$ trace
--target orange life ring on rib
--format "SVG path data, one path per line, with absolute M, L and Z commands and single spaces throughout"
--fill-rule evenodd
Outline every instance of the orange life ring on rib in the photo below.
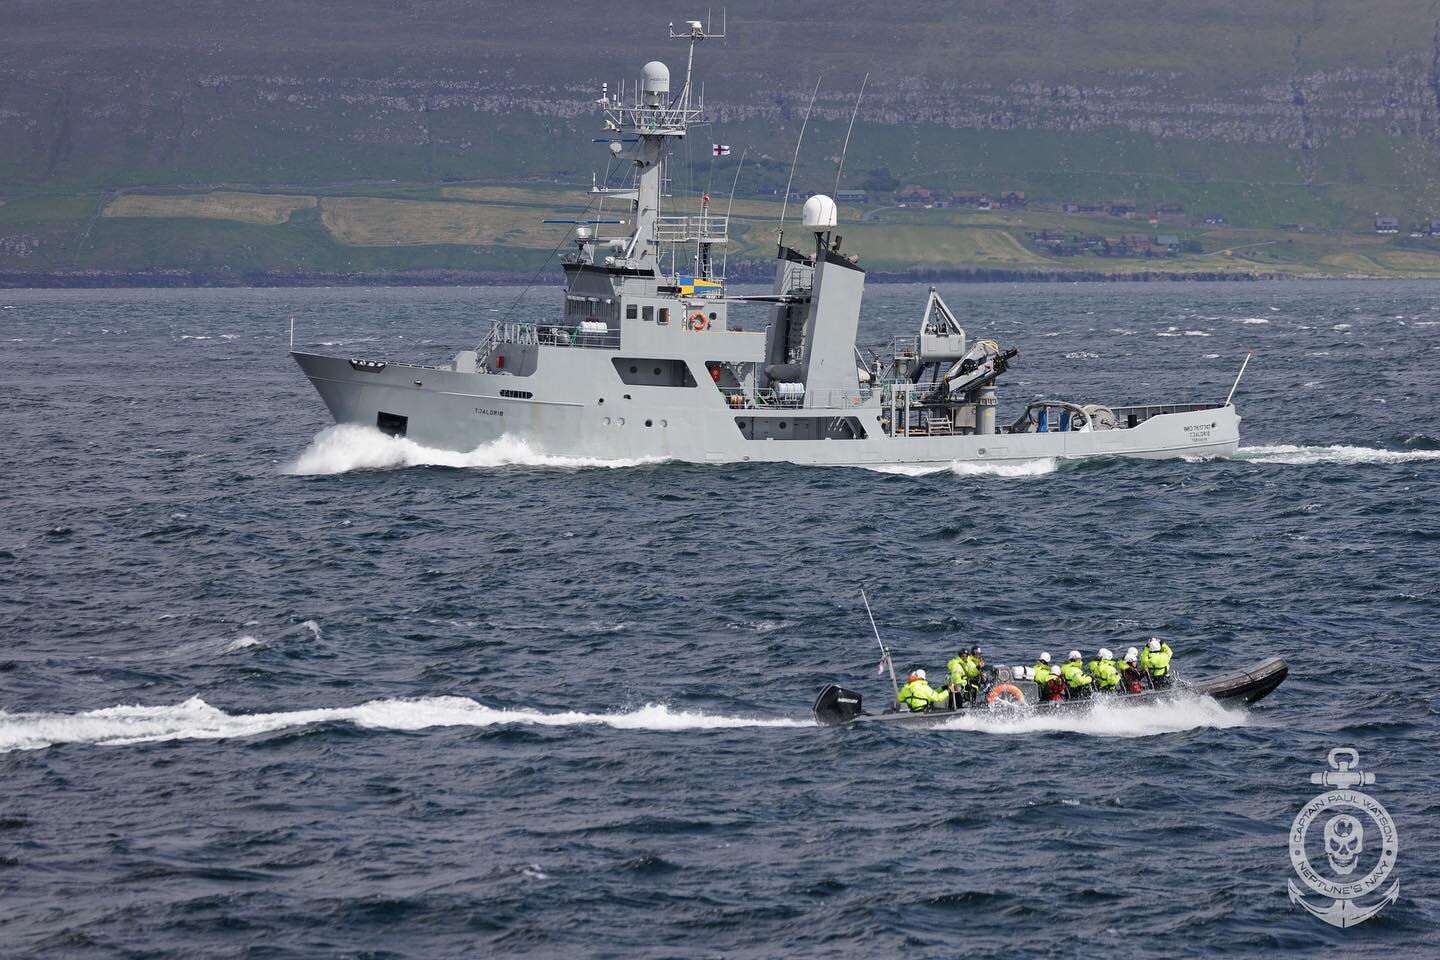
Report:
M 702 331 L 708 328 L 709 322 L 707 318 L 703 312 L 697 311 L 689 317 L 690 326 L 693 330 Z
M 1013 684 L 1003 683 L 992 688 L 987 695 L 987 703 L 992 705 L 999 699 L 1004 696 L 1008 702 L 1016 704 L 1025 704 L 1025 698 L 1023 692 Z

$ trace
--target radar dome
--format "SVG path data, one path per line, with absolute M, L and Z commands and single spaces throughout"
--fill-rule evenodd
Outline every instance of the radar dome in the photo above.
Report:
M 657 61 L 651 61 L 642 67 L 642 91 L 646 93 L 669 93 L 670 74 L 668 68 L 664 63 Z
M 827 229 L 837 225 L 837 208 L 835 202 L 828 196 L 817 194 L 812 196 L 805 202 L 802 212 L 802 222 L 804 226 L 817 229 Z

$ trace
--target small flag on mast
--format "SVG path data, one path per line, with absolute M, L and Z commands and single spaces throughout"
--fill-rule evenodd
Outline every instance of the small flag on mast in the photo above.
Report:
M 729 145 L 716 143 L 712 147 L 713 156 L 728 156 L 731 152 L 731 148 Z

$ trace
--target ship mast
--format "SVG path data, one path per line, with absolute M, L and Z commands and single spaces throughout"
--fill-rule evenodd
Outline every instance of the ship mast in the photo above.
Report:
M 634 190 L 616 190 L 592 186 L 592 192 L 618 195 L 634 202 L 633 234 L 606 260 L 606 266 L 664 274 L 664 248 L 695 244 L 685 260 L 703 266 L 702 277 L 709 271 L 711 244 L 728 242 L 728 218 L 711 217 L 705 204 L 699 216 L 661 216 L 660 207 L 665 181 L 665 162 L 670 141 L 684 139 L 690 125 L 703 121 L 703 104 L 693 102 L 693 70 L 696 45 L 706 39 L 724 37 L 724 32 L 709 33 L 701 21 L 688 21 L 679 33 L 670 24 L 669 38 L 689 41 L 685 78 L 679 90 L 671 100 L 669 68 L 657 60 L 644 65 L 641 80 L 632 99 L 627 99 L 623 90 L 613 99 L 606 84 L 598 101 L 604 116 L 604 130 L 613 136 L 609 146 L 616 158 L 629 159 L 635 168 Z M 681 273 L 678 263 L 672 266 L 672 273 Z

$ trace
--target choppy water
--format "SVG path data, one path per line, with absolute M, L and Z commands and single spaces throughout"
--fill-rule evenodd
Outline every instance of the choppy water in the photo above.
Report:
M 461 456 L 328 424 L 323 406 L 284 354 L 292 315 L 300 343 L 358 355 L 441 360 L 514 302 L 519 290 L 0 292 L 0 426 L 6 439 L 0 517 L 0 955 L 29 957 L 940 956 L 1046 952 L 1067 956 L 1423 954 L 1440 918 L 1434 676 L 1440 512 L 1440 302 L 1429 284 L 988 286 L 943 291 L 970 328 L 1024 348 L 1002 388 L 1002 412 L 1038 394 L 1115 402 L 1223 399 L 1245 350 L 1257 352 L 1240 392 L 1242 455 L 1227 461 L 1051 463 L 929 472 L 584 463 L 550 458 L 508 441 Z M 982 640 L 1002 662 L 1165 635 L 1192 676 L 1280 653 L 1292 661 L 1292 679 L 1249 716 L 1196 702 L 1040 720 L 964 719 L 938 730 L 828 730 L 810 725 L 807 707 L 821 683 L 838 678 L 884 699 L 858 585 L 866 584 L 902 664 L 939 668 L 959 637 Z M 1287 832 L 1331 746 L 1356 746 L 1399 830 L 1400 901 L 1374 921 L 1342 932 L 1289 902 Z M 878 343 L 914 324 L 924 288 L 873 288 L 861 337 Z M 548 289 L 521 302 L 522 315 L 552 301 Z

